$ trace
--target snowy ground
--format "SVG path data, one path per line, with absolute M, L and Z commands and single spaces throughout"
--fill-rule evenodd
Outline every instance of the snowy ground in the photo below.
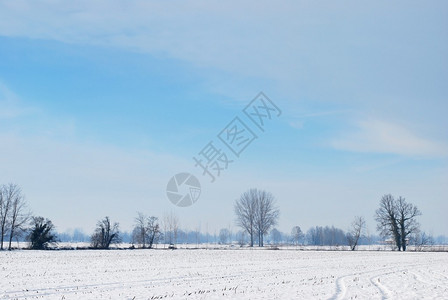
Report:
M 88 250 L 68 251 L 0 251 L 0 299 L 7 299 L 168 299 L 263 299 L 379 299 L 383 298 L 412 299 L 448 299 L 448 253 L 428 253 L 410 252 L 406 253 L 379 251 L 307 251 L 254 249 L 250 250 L 125 250 L 103 251 Z

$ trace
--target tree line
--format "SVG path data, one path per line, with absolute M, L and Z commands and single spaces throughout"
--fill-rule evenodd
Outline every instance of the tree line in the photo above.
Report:
M 236 243 L 242 246 L 247 244 L 250 248 L 256 244 L 260 247 L 264 246 L 266 238 L 270 244 L 289 243 L 297 245 L 330 246 L 339 246 L 346 245 L 355 251 L 359 244 L 378 242 L 379 238 L 366 233 L 366 222 L 364 217 L 356 216 L 347 231 L 331 226 L 314 226 L 303 232 L 299 225 L 293 227 L 290 234 L 284 234 L 274 227 L 278 224 L 280 212 L 273 195 L 265 190 L 255 189 L 249 189 L 234 202 L 235 223 L 241 230 L 233 234 L 230 228 L 223 228 L 213 236 L 209 234 L 204 235 L 200 229 L 189 231 L 185 231 L 180 228 L 178 217 L 173 213 L 165 214 L 160 221 L 157 217 L 138 212 L 134 220 L 134 226 L 131 233 L 120 232 L 119 223 L 113 221 L 107 216 L 97 222 L 94 232 L 87 239 L 84 234 L 78 232 L 79 236 L 90 241 L 90 248 L 97 249 L 108 249 L 114 244 L 122 242 L 124 237 L 126 241 L 132 243 L 132 247 L 149 248 L 162 241 L 172 249 L 176 243 L 201 243 L 210 241 L 222 244 Z M 12 241 L 27 240 L 31 249 L 46 249 L 60 241 L 54 225 L 49 219 L 39 216 L 33 216 L 28 209 L 21 188 L 15 184 L 0 185 L 0 249 L 12 249 Z M 421 231 L 416 218 L 422 214 L 416 206 L 408 202 L 402 197 L 395 198 L 389 194 L 383 196 L 375 213 L 378 231 L 382 240 L 394 245 L 400 251 L 406 251 L 408 245 L 420 246 L 434 242 L 433 237 Z
M 406 251 L 408 243 L 416 246 L 420 245 L 433 243 L 432 237 L 421 232 L 419 223 L 416 218 L 421 215 L 421 211 L 414 205 L 408 202 L 402 197 L 394 198 L 390 193 L 382 197 L 380 201 L 380 206 L 375 213 L 375 219 L 377 223 L 377 229 L 383 239 L 387 241 L 391 239 L 398 251 Z M 277 224 L 279 216 L 279 210 L 275 204 L 275 199 L 272 194 L 263 190 L 251 189 L 241 195 L 240 199 L 236 200 L 234 204 L 234 210 L 236 218 L 236 224 L 246 232 L 250 238 L 250 246 L 254 246 L 254 240 L 258 240 L 258 245 L 263 246 L 264 236 L 272 229 L 271 233 L 273 241 L 280 235 L 280 231 L 271 228 Z M 352 251 L 356 249 L 360 241 L 365 235 L 366 223 L 364 217 L 356 216 L 347 232 L 334 227 L 321 227 L 317 226 L 309 229 L 307 233 L 307 242 L 311 245 L 348 245 Z M 295 226 L 292 230 L 291 236 L 298 241 L 304 236 L 299 226 Z

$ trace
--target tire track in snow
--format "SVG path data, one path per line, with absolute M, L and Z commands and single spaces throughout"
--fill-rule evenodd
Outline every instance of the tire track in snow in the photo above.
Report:
M 409 269 L 396 269 L 396 266 L 391 266 L 389 267 L 385 267 L 367 271 L 354 273 L 341 276 L 336 279 L 336 292 L 333 296 L 328 299 L 333 300 L 337 300 L 344 299 L 348 289 L 345 284 L 344 279 L 357 275 L 366 275 L 372 273 L 378 272 L 383 272 L 374 276 L 368 278 L 372 285 L 379 290 L 382 297 L 382 299 L 387 299 L 392 297 L 390 290 L 378 281 L 378 278 L 385 275 L 393 274 L 397 272 L 401 272 Z M 415 264 L 413 265 L 409 265 L 408 267 L 424 266 L 426 264 Z M 390 271 L 388 272 L 384 272 L 382 271 Z M 375 283 L 375 277 L 377 280 Z
M 343 279 L 357 275 L 368 275 L 366 274 L 382 271 L 388 270 L 392 270 L 394 268 L 392 267 L 383 267 L 385 268 L 381 268 L 373 270 L 349 274 L 338 277 L 336 281 L 336 293 L 330 298 L 328 299 L 333 300 L 337 300 L 344 299 L 345 296 L 347 292 L 347 288 Z M 377 287 L 378 288 L 374 283 L 373 286 Z
M 427 266 L 424 264 L 413 264 L 415 265 L 410 265 L 406 268 L 402 269 L 396 269 L 393 271 L 384 273 L 377 275 L 375 275 L 369 278 L 370 282 L 376 287 L 377 287 L 380 292 L 382 296 L 382 299 L 387 299 L 394 298 L 393 294 L 392 296 L 392 291 L 388 289 L 385 285 L 381 283 L 380 277 L 383 276 L 399 273 L 403 272 L 407 272 L 412 274 L 415 274 L 409 271 L 409 267 L 414 268 L 420 266 Z M 414 276 L 414 278 L 418 280 L 415 275 Z
M 408 271 L 408 273 L 412 274 L 415 280 L 425 285 L 428 285 L 438 287 L 443 286 L 447 286 L 448 282 L 448 278 L 442 274 L 435 272 L 428 272 L 430 273 L 440 275 L 446 279 L 447 279 L 447 282 L 444 282 L 440 280 L 436 280 L 433 276 L 429 277 L 430 279 L 431 277 L 432 281 L 425 279 L 424 275 L 418 274 L 423 272 L 421 271 L 423 270 L 410 270 L 412 271 Z
M 347 289 L 345 285 L 344 278 L 345 278 L 352 275 L 345 275 L 347 276 L 338 277 L 336 281 L 337 291 L 335 295 L 331 298 L 329 299 L 333 300 L 336 300 L 343 299 L 345 296 Z
M 393 271 L 395 272 L 392 272 L 381 274 L 377 276 L 370 277 L 369 280 L 372 284 L 374 286 L 380 291 L 381 297 L 383 299 L 387 299 L 392 298 L 391 291 L 388 289 L 382 284 L 381 285 L 380 276 L 396 273 L 398 271 Z
M 442 273 L 436 271 L 432 271 L 432 270 L 428 272 L 426 272 L 430 274 L 430 276 L 435 275 L 437 275 L 444 278 L 446 281 L 447 279 L 447 283 L 446 283 L 448 286 L 448 276 L 447 276 Z M 419 270 L 420 272 L 423 270 Z

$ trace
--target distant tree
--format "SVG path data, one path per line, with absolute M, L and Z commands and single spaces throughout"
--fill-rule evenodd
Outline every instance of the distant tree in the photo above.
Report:
M 172 212 L 164 215 L 162 224 L 163 224 L 164 231 L 164 235 L 165 243 L 171 244 L 174 245 L 176 244 L 179 230 L 179 220 L 177 216 Z
M 307 243 L 310 245 L 323 245 L 322 238 L 322 227 L 316 226 L 317 227 L 313 227 L 309 228 L 306 235 L 307 239 Z
M 201 233 L 199 227 L 195 228 L 197 229 L 188 232 L 184 232 L 181 230 L 180 229 L 178 234 L 180 238 L 180 240 L 178 237 L 178 242 L 191 243 L 197 244 L 196 245 L 198 248 L 201 242 Z M 184 237 L 181 236 L 183 235 Z
M 366 224 L 364 218 L 357 215 L 351 225 L 351 227 L 347 233 L 347 241 L 352 251 L 356 250 L 357 247 L 360 239 L 362 237 L 364 229 Z
M 48 219 L 44 219 L 43 217 L 32 217 L 31 226 L 29 234 L 26 239 L 30 242 L 30 248 L 36 250 L 40 250 L 47 249 L 50 244 L 57 242 L 57 238 L 54 230 L 54 226 L 52 222 Z
M 199 248 L 199 244 L 201 243 L 201 228 L 200 224 L 199 224 L 194 231 L 194 239 L 197 247 Z
M 124 231 L 120 231 L 119 233 L 119 243 L 128 243 L 132 243 L 132 232 Z M 118 242 L 114 242 L 117 243 L 118 243 Z
M 435 244 L 435 241 L 433 236 L 424 232 L 422 232 L 419 230 L 415 232 L 410 236 L 409 244 L 414 246 L 415 251 L 420 251 L 426 246 L 431 246 Z
M 119 225 L 117 222 L 112 225 L 108 215 L 103 219 L 97 222 L 97 226 L 94 232 L 91 237 L 91 247 L 98 249 L 109 249 L 111 243 L 120 243 Z
M 368 226 L 366 224 L 365 231 L 365 235 L 364 237 L 366 242 L 369 246 L 372 245 L 373 239 L 373 237 Z M 370 250 L 370 247 L 369 248 Z
M 304 235 L 300 227 L 298 226 L 294 226 L 291 231 L 291 238 L 294 244 L 295 243 L 297 245 L 299 244 L 302 239 L 303 239 Z
M 79 228 L 75 228 L 72 235 L 72 241 L 77 242 L 84 242 L 88 241 L 90 237 L 86 234 L 84 233 L 82 229 Z
M 230 226 L 230 225 L 229 223 L 228 232 L 228 243 L 230 243 L 230 244 L 234 242 L 234 234 Z
M 312 245 L 329 246 L 338 246 L 347 244 L 346 235 L 343 230 L 333 227 L 335 226 L 329 227 L 330 226 L 323 227 L 319 226 L 315 226 L 310 228 L 307 232 L 307 236 L 308 244 Z
M 219 243 L 222 244 L 227 244 L 229 240 L 230 236 L 230 231 L 226 228 L 222 228 L 219 233 Z
M 158 218 L 151 216 L 146 216 L 142 213 L 139 212 L 135 220 L 135 226 L 133 232 L 133 239 L 136 243 L 141 245 L 142 248 L 152 248 L 154 243 L 156 242 L 160 236 L 160 227 L 158 223 Z
M 247 242 L 247 232 L 245 231 L 238 231 L 236 235 L 238 243 L 241 246 L 239 247 L 243 247 Z
M 282 234 L 278 229 L 274 228 L 273 228 L 270 233 L 271 241 L 272 244 L 277 245 L 281 242 L 282 238 Z
M 448 237 L 444 235 L 439 235 L 434 239 L 434 243 L 440 245 L 447 245 L 448 243 Z
M 376 210 L 375 218 L 377 222 L 377 228 L 383 237 L 392 237 L 399 251 L 406 251 L 406 248 L 410 235 L 419 231 L 419 224 L 416 219 L 421 213 L 417 207 L 410 203 L 406 202 L 405 198 L 401 197 L 394 199 L 393 195 L 388 194 L 383 196 L 380 202 L 380 208 Z

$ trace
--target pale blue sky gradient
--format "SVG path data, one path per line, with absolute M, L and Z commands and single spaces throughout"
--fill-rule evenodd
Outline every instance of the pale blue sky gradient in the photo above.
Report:
M 0 183 L 15 182 L 22 186 L 33 213 L 51 218 L 61 231 L 78 226 L 90 232 L 98 219 L 105 215 L 121 222 L 123 229 L 130 230 L 137 209 L 160 217 L 166 212 L 175 211 L 185 228 L 215 231 L 222 227 L 234 226 L 233 201 L 249 187 L 269 189 L 276 197 L 281 211 L 279 229 L 288 233 L 292 226 L 334 225 L 346 229 L 355 215 L 363 215 L 368 221 L 370 231 L 375 233 L 374 212 L 382 195 L 388 193 L 404 196 L 422 210 L 421 222 L 424 229 L 434 234 L 448 234 L 448 130 L 448 56 L 448 4 L 443 1 L 420 2 L 408 1 L 342 2 L 288 1 L 280 3 L 260 2 L 178 1 L 162 2 L 140 1 L 81 1 L 68 3 L 56 1 L 0 1 Z M 283 110 L 282 116 L 272 121 L 268 128 L 214 184 L 209 184 L 191 159 L 232 120 L 261 90 Z M 173 174 L 184 171 L 196 173 L 203 184 L 203 195 L 194 206 L 182 209 L 173 206 L 164 196 L 166 184 Z

